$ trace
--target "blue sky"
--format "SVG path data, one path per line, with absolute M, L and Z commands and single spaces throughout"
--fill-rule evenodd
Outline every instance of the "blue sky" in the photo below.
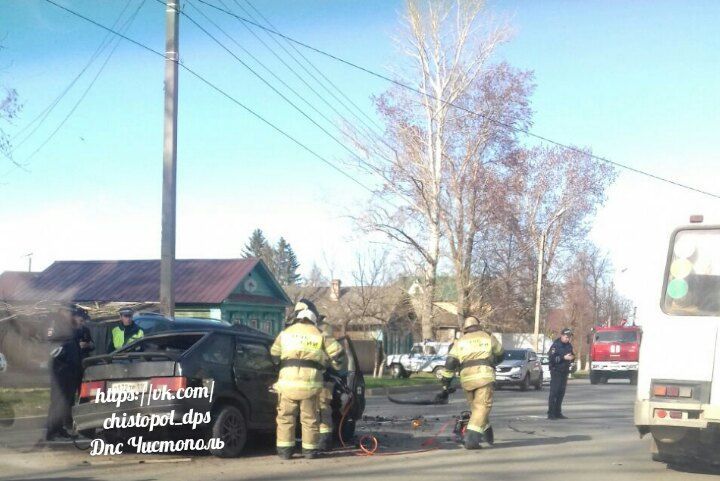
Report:
M 498 52 L 498 58 L 534 72 L 537 88 L 532 100 L 535 112 L 533 132 L 567 143 L 591 147 L 596 154 L 715 192 L 720 175 L 718 145 L 720 86 L 720 3 L 709 1 L 490 1 L 491 12 L 509 19 L 516 32 L 513 40 Z M 121 43 L 91 91 L 62 129 L 30 163 L 29 173 L 0 164 L 0 234 L 4 238 L 0 270 L 25 268 L 25 253 L 34 252 L 35 267 L 43 268 L 55 259 L 158 258 L 162 146 L 163 60 L 130 44 Z M 368 248 L 346 217 L 367 199 L 365 192 L 190 76 L 181 71 L 178 162 L 178 257 L 236 257 L 253 228 L 262 227 L 272 239 L 284 235 L 294 246 L 304 267 L 329 264 L 348 283 L 356 251 Z M 1 126 L 12 136 L 53 100 L 76 75 L 105 36 L 105 32 L 40 0 L 1 0 L 0 5 L 0 84 L 17 89 L 25 108 L 13 126 Z M 616 279 L 619 286 L 640 305 L 657 305 L 657 286 L 648 287 L 647 278 L 656 279 L 671 225 L 684 222 L 689 213 L 717 211 L 718 202 L 627 173 L 610 190 L 607 204 L 599 211 L 592 237 L 626 273 Z M 403 4 L 397 1 L 256 1 L 252 3 L 282 31 L 291 36 L 384 74 L 402 59 L 393 45 Z M 181 55 L 184 62 L 333 162 L 340 164 L 346 153 L 286 104 L 189 22 L 181 18 Z M 388 87 L 384 82 L 309 52 L 303 52 L 368 114 L 372 114 L 369 96 Z M 333 114 L 236 21 L 193 2 L 239 42 L 332 118 Z M 163 50 L 164 8 L 155 0 L 147 0 L 126 34 L 158 50 Z M 15 152 L 16 161 L 24 161 L 67 113 L 99 67 L 102 58 L 94 64 L 33 137 Z M 127 1 L 59 0 L 74 9 L 108 26 L 114 22 Z M 207 21 L 189 5 L 186 12 L 205 25 Z M 128 12 L 135 9 L 141 0 L 131 0 Z M 222 0 L 239 12 L 234 0 Z M 217 37 L 234 48 L 219 32 Z

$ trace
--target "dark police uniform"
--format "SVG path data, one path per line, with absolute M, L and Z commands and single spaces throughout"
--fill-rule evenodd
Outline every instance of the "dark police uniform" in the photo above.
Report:
M 564 343 L 558 338 L 552 344 L 548 352 L 550 373 L 551 373 L 550 391 L 548 405 L 548 418 L 553 419 L 562 418 L 562 404 L 566 389 L 567 384 L 567 380 L 572 362 L 564 359 L 564 355 L 573 354 L 573 347 L 570 342 Z
M 50 380 L 51 384 L 49 413 L 48 411 L 46 439 L 51 440 L 58 435 L 67 437 L 66 427 L 72 426 L 71 408 L 74 403 L 76 394 L 79 388 L 82 376 L 82 368 L 81 363 L 83 354 L 79 345 L 77 331 L 73 330 L 63 336 L 51 334 L 51 340 L 56 340 L 62 343 L 51 352 L 50 367 Z

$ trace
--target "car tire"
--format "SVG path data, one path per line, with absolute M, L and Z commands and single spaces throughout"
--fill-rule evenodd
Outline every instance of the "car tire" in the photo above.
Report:
M 223 458 L 229 458 L 239 456 L 244 448 L 247 440 L 247 427 L 245 418 L 241 410 L 234 406 L 230 405 L 224 405 L 219 410 L 213 421 L 211 429 L 211 434 L 213 438 L 219 438 L 224 441 L 224 446 L 220 449 L 211 449 L 209 450 L 212 455 Z
M 543 384 L 543 377 L 541 373 L 536 384 L 535 385 L 535 390 L 540 391 L 538 390 L 542 390 Z
M 523 391 L 523 392 L 528 390 L 530 386 L 530 379 L 529 374 L 526 374 L 519 386 L 521 391 Z
M 637 385 L 638 383 L 638 373 L 636 372 L 631 372 L 629 376 L 629 380 L 631 385 Z
M 589 375 L 589 379 L 591 384 L 593 385 L 597 385 L 598 384 L 600 380 L 600 376 L 597 374 L 591 371 Z
M 443 374 L 444 368 L 441 366 L 436 366 L 433 370 L 432 372 L 434 376 L 435 377 L 439 380 L 442 380 L 443 378 Z

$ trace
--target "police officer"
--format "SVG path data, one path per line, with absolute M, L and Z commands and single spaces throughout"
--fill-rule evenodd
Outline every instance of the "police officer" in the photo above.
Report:
M 275 388 L 278 394 L 277 435 L 277 451 L 280 459 L 290 459 L 295 445 L 296 417 L 299 411 L 302 428 L 302 451 L 306 458 L 311 459 L 316 458 L 319 447 L 319 396 L 323 386 L 323 375 L 329 362 L 338 367 L 344 350 L 335 339 L 325 337 L 317 327 L 318 316 L 306 303 L 300 302 L 296 306 L 294 318 L 289 326 L 280 333 L 271 348 L 273 359 L 280 364 L 280 372 Z
M 448 354 L 442 380 L 446 397 L 456 371 L 460 370 L 460 381 L 471 409 L 471 416 L 468 423 L 464 439 L 465 449 L 479 449 L 482 441 L 493 444 L 494 436 L 492 428 L 489 422 L 489 415 L 492 408 L 495 376 L 495 365 L 501 362 L 504 352 L 502 346 L 489 331 L 489 326 L 474 316 L 470 316 L 465 319 L 463 326 L 463 334 L 452 346 Z
M 119 310 L 120 320 L 121 324 L 112 329 L 110 343 L 108 347 L 108 352 L 113 352 L 138 339 L 142 338 L 144 334 L 143 330 L 133 321 L 133 309 L 125 307 Z
M 548 403 L 548 419 L 552 420 L 561 419 L 568 419 L 562 413 L 562 404 L 566 389 L 568 377 L 571 365 L 575 357 L 572 344 L 571 345 L 572 331 L 568 328 L 564 328 L 561 332 L 561 336 L 553 342 L 548 353 L 551 377 L 549 398 Z
M 57 312 L 53 325 L 48 331 L 49 341 L 59 343 L 50 353 L 50 401 L 48 414 L 46 422 L 46 441 L 52 441 L 58 437 L 70 438 L 67 428 L 72 426 L 71 408 L 74 403 L 80 384 L 82 375 L 81 358 L 82 354 L 77 335 L 77 326 L 73 318 L 73 311 L 69 308 L 63 307 Z
M 74 307 L 72 312 L 75 329 L 75 334 L 81 353 L 81 360 L 87 358 L 95 348 L 95 346 L 89 329 L 85 323 L 89 318 L 87 312 L 78 306 Z

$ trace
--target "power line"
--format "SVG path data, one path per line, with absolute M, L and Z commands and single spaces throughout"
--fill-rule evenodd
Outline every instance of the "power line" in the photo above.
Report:
M 120 44 L 120 39 L 117 39 L 117 41 L 110 51 L 97 72 L 81 95 L 67 114 L 40 146 L 39 146 L 26 158 L 25 163 L 26 164 L 43 148 L 48 144 L 57 133 L 65 124 L 74 113 L 90 91 L 102 73 Z M 137 16 L 144 5 L 146 0 L 142 0 L 141 2 L 122 28 L 127 31 Z
M 339 93 L 350 105 L 354 106 L 356 110 L 378 129 L 382 130 L 382 127 L 375 120 L 370 117 L 358 106 L 335 84 L 292 44 L 286 40 L 286 42 L 304 61 Z M 268 33 L 268 34 L 286 54 L 288 54 L 304 71 L 328 92 L 331 96 L 354 116 L 358 120 L 370 130 L 372 131 L 372 127 L 357 115 L 341 100 L 311 73 L 286 49 L 277 40 L 277 39 Z M 248 0 L 244 1 L 271 27 L 277 31 L 276 27 Z M 247 11 L 237 0 L 233 0 L 241 9 L 253 18 L 252 13 Z M 224 5 L 223 0 L 219 1 Z
M 181 10 L 179 12 L 204 33 L 208 36 L 244 67 L 248 70 L 298 112 L 345 150 L 360 161 L 370 173 L 375 173 L 381 177 L 383 181 L 387 181 L 373 166 L 363 159 L 356 153 L 304 111 L 268 81 L 259 74 L 225 45 L 185 12 Z M 155 0 L 160 4 L 167 5 L 161 0 Z M 400 196 L 404 194 L 396 191 Z
M 589 158 L 663 182 L 704 195 L 720 199 L 720 194 L 713 193 L 624 164 L 585 151 L 577 147 L 563 143 L 535 133 L 525 128 L 515 126 L 445 100 L 389 77 L 300 41 L 267 27 L 203 0 L 196 0 L 201 3 L 286 40 L 321 55 L 416 93 L 470 114 L 477 116 L 502 127 L 511 129 L 552 145 L 560 147 L 573 152 L 588 156 Z
M 239 24 L 241 25 L 259 42 L 304 85 L 323 103 L 341 119 L 347 123 L 350 124 L 344 117 L 342 113 L 323 95 L 319 92 L 295 69 L 290 65 L 269 45 L 251 28 L 246 24 L 239 20 Z M 301 65 L 297 59 L 292 56 L 272 35 L 268 34 L 269 37 L 284 50 L 287 55 L 308 73 L 313 80 L 327 90 L 320 82 Z M 371 131 L 372 129 L 367 124 L 363 124 L 368 130 L 365 134 L 371 136 L 375 135 Z M 197 11 L 202 12 L 195 4 L 191 4 Z M 236 4 L 245 11 L 247 11 L 235 0 Z M 220 0 L 223 6 L 228 7 L 222 0 Z M 340 101 L 337 101 L 346 108 Z M 334 125 L 334 122 L 329 122 Z M 362 119 L 358 119 L 360 120 L 362 124 Z
M 232 96 L 180 61 L 175 60 L 181 68 L 203 83 L 223 96 L 271 128 L 285 137 L 322 162 L 326 164 L 364 189 L 371 193 L 375 193 L 372 189 L 350 175 L 288 133 L 283 130 Z M 46 0 L 44 1 L 111 33 L 159 57 L 166 58 L 164 54 L 146 45 L 100 23 L 78 12 L 57 3 L 53 0 Z
M 77 82 L 107 46 L 112 35 L 110 32 L 106 34 L 87 62 L 74 78 L 52 102 L 13 136 L 13 141 L 19 137 L 37 122 L 40 121 L 24 139 L 19 142 L 14 144 L 13 151 L 17 150 L 23 144 L 37 131 L 52 111 L 57 105 Z M 132 2 L 132 0 L 128 0 L 125 6 L 120 13 L 112 26 L 113 29 L 119 24 L 122 17 Z

